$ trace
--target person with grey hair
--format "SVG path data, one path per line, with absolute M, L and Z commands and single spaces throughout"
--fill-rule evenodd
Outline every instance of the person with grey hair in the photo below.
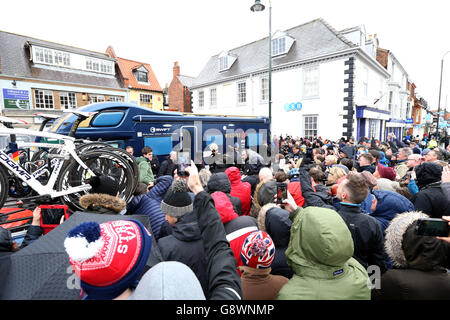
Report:
M 396 173 L 396 178 L 397 180 L 401 180 L 405 175 L 408 172 L 409 168 L 407 165 L 407 161 L 409 156 L 413 155 L 412 149 L 408 147 L 406 147 L 399 149 L 397 156 L 397 163 L 394 169 Z
M 206 187 L 210 178 L 212 174 L 208 169 L 204 168 L 200 170 L 199 173 L 200 182 L 201 182 L 203 188 L 207 188 Z
M 177 152 L 175 151 L 171 151 L 168 157 L 161 164 L 160 169 L 159 167 L 158 177 L 166 175 L 172 176 L 173 178 L 174 174 L 175 169 L 176 171 Z

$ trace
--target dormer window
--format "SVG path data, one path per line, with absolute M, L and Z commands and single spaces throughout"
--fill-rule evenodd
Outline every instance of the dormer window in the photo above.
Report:
M 286 41 L 285 37 L 281 37 L 283 38 L 280 38 L 272 40 L 272 56 L 276 56 L 285 53 L 286 49 Z
M 143 66 L 140 67 L 134 70 L 134 75 L 137 81 L 143 83 L 148 83 L 148 73 L 147 69 Z
M 139 71 L 137 73 L 137 80 L 140 82 L 148 82 L 148 74 L 147 72 Z
M 225 71 L 230 69 L 233 64 L 237 59 L 238 58 L 233 55 L 229 54 L 229 53 L 224 51 L 219 55 L 218 62 L 219 68 L 219 72 Z
M 272 51 L 272 57 L 274 57 L 287 54 L 289 51 L 291 47 L 294 42 L 294 39 L 287 35 L 283 32 L 276 32 L 273 37 L 272 42 L 272 48 L 271 53 Z

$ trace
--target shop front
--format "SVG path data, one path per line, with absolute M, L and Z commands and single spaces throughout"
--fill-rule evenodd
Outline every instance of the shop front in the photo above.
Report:
M 358 141 L 361 137 L 366 137 L 370 139 L 373 138 L 377 140 L 381 140 L 384 135 L 384 123 L 390 119 L 390 112 L 388 111 L 378 109 L 365 106 L 357 106 L 356 109 L 357 131 L 356 137 Z

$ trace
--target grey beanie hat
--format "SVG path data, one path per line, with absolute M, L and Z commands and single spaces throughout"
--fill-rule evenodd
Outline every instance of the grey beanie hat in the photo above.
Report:
M 171 187 L 167 192 L 164 198 L 161 202 L 161 211 L 165 214 L 170 216 L 179 218 L 185 214 L 191 212 L 193 209 L 193 205 L 191 197 L 188 192 L 189 189 L 184 179 L 181 179 L 174 182 Z

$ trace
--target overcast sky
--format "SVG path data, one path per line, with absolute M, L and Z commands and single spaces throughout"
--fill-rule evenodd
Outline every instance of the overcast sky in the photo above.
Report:
M 56 1 L 52 0 L 1 1 L 0 30 L 29 36 L 104 53 L 108 45 L 112 46 L 119 57 L 150 63 L 161 86 L 171 83 L 173 62 L 180 61 L 181 74 L 196 77 L 211 56 L 268 36 L 268 13 L 269 1 L 261 0 L 267 10 L 255 13 L 249 10 L 255 0 L 166 0 L 162 1 L 148 0 L 107 1 L 99 0 Z M 380 47 L 391 50 L 407 71 L 411 80 L 416 83 L 417 90 L 433 107 L 437 109 L 439 90 L 440 62 L 444 53 L 450 50 L 450 0 L 379 0 L 375 1 L 361 0 L 272 0 L 272 31 L 285 30 L 321 17 L 338 30 L 364 24 L 368 34 L 377 34 L 380 41 Z M 445 59 L 441 106 L 445 108 L 446 98 L 450 93 L 450 53 Z

